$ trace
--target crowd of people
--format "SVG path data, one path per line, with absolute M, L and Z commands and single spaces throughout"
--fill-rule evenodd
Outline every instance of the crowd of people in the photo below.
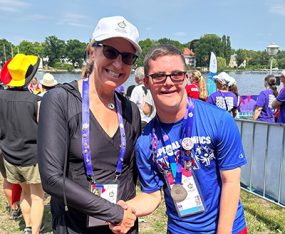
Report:
M 247 163 L 239 132 L 234 120 L 239 111 L 239 98 L 236 80 L 224 71 L 214 77 L 217 89 L 214 93 L 208 94 L 205 80 L 200 71 L 187 72 L 184 57 L 178 49 L 170 45 L 160 45 L 149 50 L 144 59 L 144 66 L 135 69 L 135 80 L 137 84 L 125 92 L 122 88 L 124 83 L 129 77 L 137 58 L 142 51 L 138 43 L 139 33 L 136 27 L 122 16 L 114 16 L 100 19 L 86 48 L 86 63 L 82 73 L 82 79 L 59 85 L 51 73 L 45 73 L 40 83 L 35 76 L 39 65 L 39 56 L 18 54 L 3 65 L 1 72 L 1 81 L 7 88 L 0 91 L 0 144 L 1 154 L 0 163 L 4 189 L 11 212 L 11 218 L 15 219 L 23 215 L 25 224 L 24 233 L 40 233 L 44 207 L 44 191 L 51 196 L 52 229 L 54 233 L 138 233 L 138 218 L 152 213 L 161 204 L 163 190 L 165 199 L 168 221 L 167 234 L 192 233 L 223 233 L 246 234 L 247 230 L 243 208 L 240 198 L 240 179 L 241 167 Z M 278 94 L 276 86 L 276 78 L 269 74 L 264 81 L 265 88 L 258 97 L 253 116 L 254 120 L 273 122 L 285 122 L 285 88 Z M 141 192 L 136 196 L 136 185 L 139 177 Z M 285 71 L 282 71 L 281 82 L 285 85 Z M 274 114 L 278 108 L 279 115 Z

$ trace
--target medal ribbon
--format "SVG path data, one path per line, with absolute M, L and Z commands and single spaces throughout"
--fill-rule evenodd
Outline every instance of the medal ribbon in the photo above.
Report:
M 190 138 L 192 133 L 193 119 L 194 114 L 193 116 L 194 105 L 191 99 L 192 98 L 188 98 L 188 104 L 187 102 L 186 112 L 184 116 L 182 131 L 182 139 L 186 137 Z M 175 184 L 181 184 L 182 178 L 182 157 L 179 157 L 179 160 L 177 164 L 174 155 L 168 155 L 168 159 L 173 177 L 175 181 Z M 158 126 L 157 131 L 158 129 L 158 133 L 161 137 L 161 140 L 164 146 L 165 145 L 171 145 L 171 141 L 169 137 L 163 129 L 160 124 L 158 117 L 156 117 L 155 122 Z M 157 151 L 158 139 L 155 133 L 154 129 L 153 128 L 151 144 L 152 144 L 152 151 L 154 162 Z M 160 169 L 160 166 L 156 163 L 159 169 Z
M 91 156 L 91 152 L 89 144 L 89 136 L 90 138 L 89 129 L 90 118 L 89 101 L 89 76 L 88 74 L 87 78 L 83 79 L 82 88 L 82 152 L 87 176 L 94 182 L 92 165 Z M 120 140 L 121 140 L 119 157 L 117 162 L 116 171 L 116 180 L 122 171 L 124 157 L 126 153 L 126 137 L 125 132 L 120 104 L 116 92 L 115 94 L 115 98 L 117 110 L 117 115 L 119 124 L 120 136 Z

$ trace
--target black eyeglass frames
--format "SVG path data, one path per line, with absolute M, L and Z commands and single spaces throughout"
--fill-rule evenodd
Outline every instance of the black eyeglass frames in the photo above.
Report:
M 104 43 L 98 42 L 96 42 L 91 46 L 96 47 L 102 47 L 103 49 L 103 54 L 106 58 L 111 59 L 116 59 L 120 54 L 123 62 L 127 65 L 133 65 L 135 62 L 138 56 L 132 53 L 126 52 L 121 52 L 119 51 L 115 48 L 111 46 L 103 44 Z
M 186 71 L 174 71 L 173 73 L 167 74 L 163 72 L 156 73 L 150 74 L 147 76 L 152 78 L 154 84 L 164 84 L 167 79 L 167 77 L 171 77 L 170 78 L 173 83 L 180 83 L 184 81 L 185 77 Z

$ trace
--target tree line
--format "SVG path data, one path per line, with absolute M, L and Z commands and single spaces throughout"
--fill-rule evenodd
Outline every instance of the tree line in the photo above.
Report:
M 142 53 L 137 60 L 135 66 L 142 66 L 144 57 L 151 47 L 162 44 L 171 44 L 183 51 L 184 48 L 188 48 L 195 53 L 196 61 L 196 66 L 201 67 L 209 67 L 209 58 L 211 50 L 216 54 L 218 63 L 218 69 L 221 70 L 228 69 L 228 67 L 231 55 L 236 54 L 237 66 L 246 60 L 246 69 L 263 69 L 269 67 L 270 56 L 267 54 L 266 50 L 260 51 L 241 49 L 236 50 L 231 48 L 230 36 L 224 35 L 221 37 L 215 34 L 205 34 L 199 39 L 195 39 L 186 43 L 181 43 L 175 40 L 164 38 L 157 40 L 148 39 L 142 40 L 139 43 L 142 49 Z M 5 39 L 0 39 L 0 63 L 2 64 L 17 53 L 34 54 L 44 58 L 47 66 L 55 68 L 64 68 L 70 70 L 77 68 L 81 68 L 84 61 L 85 50 L 88 43 L 73 39 L 65 41 L 55 36 L 47 36 L 44 42 L 31 42 L 24 40 L 18 45 L 14 45 L 14 44 Z M 277 55 L 273 59 L 273 67 L 277 67 L 280 69 L 285 69 L 285 51 L 279 51 Z

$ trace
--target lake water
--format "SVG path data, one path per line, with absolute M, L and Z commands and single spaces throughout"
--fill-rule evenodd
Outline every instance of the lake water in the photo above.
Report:
M 258 95 L 260 91 L 264 89 L 264 79 L 268 72 L 256 72 L 244 71 L 242 72 L 229 72 L 230 75 L 236 79 L 238 87 L 239 93 L 241 95 Z M 81 73 L 71 73 L 65 72 L 67 73 L 53 73 L 53 74 L 58 81 L 60 83 L 69 82 L 80 79 Z M 135 84 L 134 76 L 132 73 L 130 77 L 124 84 L 126 90 L 127 87 L 133 84 Z M 38 80 L 42 79 L 44 73 L 42 71 L 38 71 L 37 76 Z M 282 85 L 282 84 L 278 86 L 278 90 L 280 90 Z M 203 75 L 207 80 L 207 74 L 203 74 Z M 277 73 L 275 74 L 274 72 L 274 75 L 281 75 Z

